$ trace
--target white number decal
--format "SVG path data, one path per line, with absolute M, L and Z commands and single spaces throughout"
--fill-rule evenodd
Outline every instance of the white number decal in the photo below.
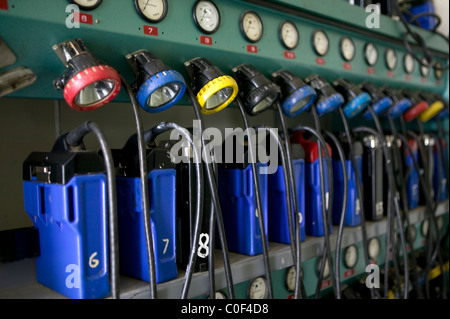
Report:
M 165 254 L 167 250 L 169 242 L 169 238 L 164 238 L 166 239 L 162 239 L 162 240 L 165 244 L 164 251 L 163 249 L 163 254 Z
M 209 254 L 209 246 L 208 248 L 209 240 L 209 235 L 206 233 L 201 233 L 199 239 L 199 246 L 197 251 L 197 255 L 201 258 L 206 258 Z
M 89 266 L 92 268 L 96 268 L 99 264 L 99 260 L 94 258 L 97 256 L 97 252 L 95 252 L 90 256 L 89 261 Z

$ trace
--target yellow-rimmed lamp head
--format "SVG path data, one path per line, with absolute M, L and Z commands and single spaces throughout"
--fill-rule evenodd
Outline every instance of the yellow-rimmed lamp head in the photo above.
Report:
M 223 74 L 219 68 L 206 59 L 198 57 L 189 61 L 185 62 L 185 66 L 191 80 L 192 89 L 195 94 L 202 113 L 207 114 L 215 113 L 227 107 L 235 98 L 238 92 L 238 86 L 233 77 Z
M 422 93 L 421 96 L 422 97 L 428 102 L 429 106 L 429 107 L 419 115 L 420 119 L 423 123 L 427 122 L 435 117 L 443 110 L 445 105 L 444 104 L 442 100 L 438 98 L 433 94 L 429 93 Z

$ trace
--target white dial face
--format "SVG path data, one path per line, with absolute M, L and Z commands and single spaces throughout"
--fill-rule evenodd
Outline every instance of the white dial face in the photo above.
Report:
M 291 292 L 295 290 L 296 271 L 295 266 L 291 266 L 288 270 L 288 271 L 286 275 L 286 284 L 287 290 Z
M 203 31 L 207 33 L 211 33 L 215 32 L 218 28 L 220 23 L 220 15 L 218 10 L 216 6 L 212 2 L 208 1 L 198 1 L 194 9 L 195 20 L 198 27 Z
M 379 238 L 373 238 L 369 241 L 368 248 L 368 253 L 369 257 L 373 260 L 376 260 L 379 254 L 380 250 L 380 243 L 378 239 Z
M 404 58 L 404 68 L 407 73 L 410 74 L 414 71 L 415 63 L 413 56 L 410 54 L 406 54 Z
M 436 221 L 437 225 L 439 230 L 442 231 L 444 227 L 444 220 L 443 216 L 439 216 Z
M 97 6 L 102 1 L 100 0 L 73 0 L 74 3 L 82 7 L 87 8 L 92 8 Z
M 397 57 L 396 52 L 392 49 L 387 49 L 385 59 L 386 57 L 386 64 L 389 70 L 394 70 L 397 64 Z
M 286 21 L 281 25 L 280 32 L 281 40 L 283 44 L 287 49 L 291 50 L 297 47 L 299 40 L 299 36 L 298 31 L 296 27 L 292 22 L 288 21 Z
M 215 299 L 227 299 L 225 294 L 224 293 L 220 291 L 216 291 L 215 294 Z
M 341 53 L 343 57 L 346 61 L 350 61 L 354 58 L 355 54 L 355 47 L 353 42 L 350 38 L 346 37 L 343 37 L 341 41 Z
M 356 263 L 357 265 L 358 257 L 358 251 L 356 246 L 354 245 L 347 247 L 345 251 L 344 260 L 345 266 L 350 269 L 355 267 Z
M 325 32 L 321 30 L 319 30 L 314 33 L 313 38 L 313 45 L 314 49 L 318 55 L 322 56 L 326 54 L 328 52 L 329 46 L 329 41 L 327 36 Z
M 246 12 L 243 16 L 241 20 L 241 29 L 244 35 L 247 39 L 248 40 L 252 42 L 256 42 L 260 40 L 262 36 L 263 32 L 263 27 L 261 19 L 259 17 L 256 13 L 252 12 Z
M 262 277 L 258 277 L 251 282 L 249 289 L 249 298 L 252 299 L 266 299 L 267 295 L 267 285 L 266 280 Z
M 167 9 L 167 5 L 166 0 L 137 0 L 138 7 L 142 15 L 147 19 L 154 22 L 161 21 L 164 17 L 166 13 Z
M 376 47 L 373 43 L 368 43 L 365 47 L 365 55 L 366 61 L 370 66 L 374 66 L 376 63 L 378 59 L 378 51 Z
M 421 62 L 422 62 L 421 67 L 420 69 L 421 73 L 422 76 L 424 77 L 428 77 L 430 70 L 431 69 L 427 66 L 426 66 L 428 63 L 426 59 L 424 58 L 422 58 Z M 422 65 L 422 64 L 426 64 L 424 65 Z
M 422 223 L 421 232 L 424 237 L 426 237 L 428 235 L 429 227 L 429 222 L 426 218 Z
M 325 262 L 324 270 L 323 275 L 323 279 L 325 279 L 329 277 L 330 273 L 329 265 L 328 262 Z M 320 258 L 317 264 L 317 275 L 319 276 L 322 265 L 323 258 Z
M 435 65 L 435 76 L 437 80 L 440 80 L 443 76 L 442 65 L 440 62 L 437 62 Z
M 409 225 L 411 226 L 407 228 L 406 237 L 407 235 L 407 241 L 411 243 L 413 243 L 416 237 L 416 229 L 413 225 Z

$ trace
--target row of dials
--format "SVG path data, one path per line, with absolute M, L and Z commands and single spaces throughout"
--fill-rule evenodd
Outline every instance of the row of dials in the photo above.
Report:
M 218 30 L 221 22 L 220 16 L 220 12 L 217 7 L 212 1 L 206 0 L 199 0 L 194 4 L 193 11 L 193 18 L 196 25 L 201 32 L 208 34 L 212 34 Z M 166 16 L 168 9 L 167 0 L 134 0 L 135 8 L 139 15 L 144 19 L 150 22 L 155 23 L 162 21 Z M 240 17 L 240 29 L 242 34 L 247 41 L 254 43 L 258 42 L 262 38 L 263 32 L 263 23 L 259 15 L 254 11 L 249 10 L 242 13 Z M 289 50 L 295 49 L 299 42 L 299 33 L 297 27 L 292 21 L 286 20 L 281 23 L 278 32 L 280 41 L 285 48 Z M 312 43 L 315 53 L 320 56 L 325 56 L 329 50 L 330 44 L 326 31 L 318 29 L 314 31 L 312 38 Z M 340 42 L 340 51 L 341 55 L 345 61 L 349 62 L 353 60 L 356 54 L 356 49 L 353 41 L 350 37 L 344 36 Z M 375 44 L 368 42 L 364 48 L 364 56 L 367 64 L 371 67 L 377 63 L 379 58 L 378 50 Z M 386 65 L 389 71 L 393 71 L 397 66 L 398 59 L 396 51 L 390 48 L 385 51 L 385 59 Z M 67 0 L 78 5 L 83 9 L 90 10 L 97 8 L 102 2 L 102 0 Z M 416 63 L 415 57 L 408 53 L 404 55 L 403 64 L 404 69 L 407 74 L 413 73 Z M 423 77 L 428 77 L 430 69 L 424 59 L 420 65 L 420 72 Z M 437 63 L 435 70 L 435 77 L 439 80 L 443 77 L 442 67 Z

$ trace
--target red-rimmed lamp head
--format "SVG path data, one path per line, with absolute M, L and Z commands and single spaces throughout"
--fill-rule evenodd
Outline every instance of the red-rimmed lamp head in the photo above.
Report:
M 84 43 L 81 39 L 75 39 L 58 44 L 53 46 L 53 49 L 66 67 L 66 71 L 60 79 L 54 81 L 54 86 L 58 89 L 64 89 L 64 98 L 69 106 L 78 111 L 89 111 L 100 107 L 111 101 L 119 92 L 121 87 L 121 80 L 119 75 L 116 70 L 109 66 L 101 63 L 88 51 Z
M 403 114 L 403 118 L 405 122 L 410 122 L 415 119 L 423 112 L 427 109 L 429 105 L 427 101 L 421 98 L 419 94 L 408 89 L 404 89 L 400 92 L 411 101 L 413 106 L 409 109 Z

